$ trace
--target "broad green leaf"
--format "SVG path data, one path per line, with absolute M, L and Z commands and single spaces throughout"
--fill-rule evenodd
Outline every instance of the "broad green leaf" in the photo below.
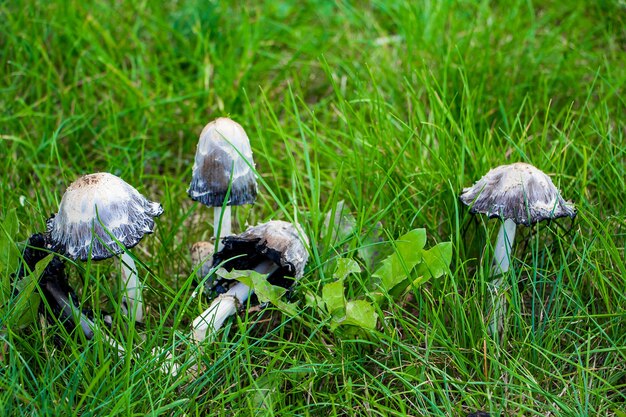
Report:
M 292 316 L 297 315 L 297 305 L 294 303 L 287 303 L 281 299 L 287 290 L 279 286 L 274 286 L 267 281 L 267 275 L 259 273 L 255 271 L 243 271 L 233 270 L 229 272 L 221 268 L 215 273 L 219 276 L 226 279 L 236 280 L 245 284 L 252 288 L 261 303 L 268 302 Z
M 335 271 L 333 277 L 338 280 L 342 280 L 352 273 L 360 273 L 361 270 L 358 264 L 355 260 L 347 258 L 339 258 L 337 261 L 337 266 Z
M 224 268 L 220 268 L 214 273 L 220 277 L 229 280 L 235 280 L 251 287 L 253 286 L 253 282 L 251 276 L 252 271 L 246 270 L 241 271 L 239 270 L 234 270 L 228 271 Z
M 413 281 L 413 285 L 416 286 L 421 285 L 432 278 L 439 278 L 449 271 L 450 264 L 452 259 L 452 246 L 451 242 L 441 242 L 430 249 L 423 252 L 423 262 L 417 267 L 416 271 L 417 279 Z
M 423 248 L 426 242 L 426 229 L 415 229 L 402 236 L 395 241 L 395 252 L 383 261 L 381 267 L 376 270 L 373 275 L 376 278 L 380 279 L 380 283 L 383 289 L 388 291 L 407 278 L 408 275 L 411 271 L 422 259 Z
M 316 294 L 312 291 L 311 292 L 310 290 L 305 292 L 304 296 L 305 300 L 305 304 L 306 306 L 314 309 L 317 310 L 323 307 L 323 300 Z
M 373 306 L 368 302 L 364 300 L 355 300 L 353 301 L 349 301 L 346 305 L 346 316 L 342 323 L 343 324 L 355 325 L 362 328 L 371 330 L 375 329 L 377 322 L 377 315 Z
M 22 327 L 31 323 L 35 320 L 41 299 L 39 292 L 36 290 L 39 279 L 47 266 L 52 259 L 53 255 L 49 255 L 37 264 L 34 271 L 30 274 L 20 279 L 16 283 L 17 295 L 9 300 L 7 304 L 3 309 L 4 313 L 8 313 L 6 317 L 9 324 Z
M 334 316 L 338 315 L 342 315 L 345 309 L 345 302 L 343 281 L 341 280 L 324 285 L 322 289 L 322 298 L 324 302 L 326 309 L 330 314 Z

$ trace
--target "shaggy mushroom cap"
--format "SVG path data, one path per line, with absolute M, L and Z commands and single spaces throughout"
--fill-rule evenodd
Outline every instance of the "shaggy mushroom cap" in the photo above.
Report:
M 228 270 L 252 270 L 263 261 L 270 260 L 280 268 L 269 276 L 268 281 L 273 285 L 289 288 L 293 285 L 294 281 L 302 277 L 308 258 L 308 253 L 304 243 L 308 244 L 308 240 L 302 231 L 300 227 L 284 221 L 272 221 L 252 227 L 239 235 L 224 237 L 224 248 L 214 255 L 213 265 L 218 265 L 224 261 L 223 267 Z
M 564 200 L 548 175 L 531 165 L 524 163 L 516 163 L 500 166 L 491 170 L 472 186 L 464 189 L 460 197 L 461 202 L 469 206 L 472 214 L 480 213 L 485 214 L 491 218 L 511 219 L 517 224 L 523 224 L 527 226 L 548 219 L 553 219 L 566 216 L 573 218 L 576 214 L 574 207 Z
M 154 218 L 162 214 L 164 210 L 159 203 L 149 201 L 131 186 L 118 177 L 108 173 L 97 173 L 82 176 L 69 186 L 62 198 L 58 213 L 50 218 L 47 223 L 47 231 L 52 249 L 72 259 L 87 260 L 90 256 L 94 261 L 109 258 L 137 245 L 144 235 L 152 233 L 155 225 Z
M 192 174 L 192 178 L 187 194 L 194 200 L 211 207 L 218 207 L 223 205 L 232 178 L 230 198 L 226 205 L 241 205 L 254 203 L 257 193 L 257 184 L 253 169 L 254 165 L 249 140 L 244 130 L 239 124 L 228 118 L 219 118 L 205 126 L 201 134 L 197 147 Z

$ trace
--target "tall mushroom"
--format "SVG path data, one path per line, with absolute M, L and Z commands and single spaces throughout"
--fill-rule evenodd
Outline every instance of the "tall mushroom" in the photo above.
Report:
M 239 124 L 228 118 L 218 118 L 205 126 L 201 133 L 197 147 L 188 194 L 192 199 L 210 207 L 214 207 L 214 235 L 218 240 L 231 234 L 231 219 L 230 206 L 254 203 L 257 193 L 257 185 L 254 170 L 254 164 L 249 140 L 244 130 Z M 217 242 L 218 250 L 221 249 L 221 242 Z
M 221 265 L 228 270 L 254 270 L 259 273 L 268 275 L 269 284 L 290 288 L 303 274 L 308 257 L 308 253 L 305 246 L 309 242 L 299 227 L 283 221 L 271 221 L 251 228 L 241 234 L 224 238 L 224 247 L 214 255 L 213 265 Z M 244 283 L 222 280 L 213 283 L 218 293 L 221 293 L 203 313 L 193 321 L 193 337 L 196 342 L 201 342 L 210 335 L 214 335 L 228 317 L 235 313 L 238 305 L 245 302 L 251 294 L 251 289 Z
M 494 261 L 491 270 L 492 277 L 506 273 L 509 269 L 512 247 L 517 225 L 530 226 L 544 220 L 549 220 L 567 216 L 573 218 L 576 214 L 574 207 L 564 200 L 548 175 L 531 165 L 524 163 L 513 164 L 500 166 L 491 170 L 471 187 L 464 188 L 460 198 L 463 203 L 469 206 L 472 214 L 484 214 L 491 218 L 499 218 L 503 220 L 494 249 Z M 495 278 L 492 282 L 493 309 L 489 329 L 492 335 L 500 328 L 505 307 L 500 290 L 502 278 Z
M 70 185 L 63 196 L 57 214 L 48 219 L 48 239 L 52 250 L 74 260 L 102 260 L 121 254 L 122 271 L 121 286 L 124 291 L 122 306 L 128 315 L 138 321 L 143 321 L 143 308 L 142 285 L 138 278 L 137 271 L 133 260 L 126 251 L 138 244 L 145 234 L 152 233 L 155 225 L 154 218 L 161 215 L 163 210 L 159 203 L 149 201 L 125 181 L 109 173 L 96 173 L 82 176 Z

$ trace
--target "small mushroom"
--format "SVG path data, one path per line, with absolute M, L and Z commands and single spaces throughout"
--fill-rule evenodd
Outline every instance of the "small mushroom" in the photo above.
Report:
M 494 250 L 494 261 L 491 271 L 491 276 L 507 273 L 509 268 L 512 247 L 517 225 L 529 226 L 541 221 L 567 216 L 574 218 L 576 214 L 574 207 L 564 200 L 548 175 L 531 165 L 524 163 L 513 164 L 500 166 L 491 170 L 472 186 L 464 189 L 460 197 L 461 202 L 469 206 L 472 214 L 484 214 L 491 218 L 499 218 L 504 221 L 499 231 Z M 504 313 L 504 301 L 499 302 L 495 301 L 490 331 L 494 334 L 497 326 L 499 327 Z M 500 278 L 492 280 L 492 289 L 497 295 L 502 282 Z
M 192 267 L 195 271 L 197 268 L 197 276 L 205 277 L 209 274 L 212 263 L 212 257 L 214 253 L 214 246 L 212 243 L 204 241 L 200 241 L 195 243 L 191 247 L 191 259 Z
M 159 203 L 149 201 L 131 186 L 121 179 L 109 173 L 96 173 L 82 176 L 69 186 L 62 198 L 58 213 L 48 220 L 48 238 L 52 250 L 74 260 L 100 260 L 121 254 L 122 270 L 121 284 L 125 292 L 122 302 L 127 314 L 133 314 L 136 321 L 143 321 L 143 305 L 142 288 L 133 259 L 127 254 L 127 250 L 138 244 L 145 234 L 152 233 L 155 225 L 154 218 L 161 215 L 163 210 Z
M 231 234 L 231 221 L 230 206 L 234 205 L 253 204 L 257 194 L 257 186 L 251 149 L 249 140 L 244 130 L 239 124 L 228 118 L 219 118 L 206 125 L 201 133 L 197 147 L 188 194 L 192 199 L 210 207 L 214 207 L 214 234 L 217 239 Z M 218 241 L 218 251 L 222 244 Z
M 224 247 L 214 255 L 213 265 L 221 265 L 228 270 L 253 270 L 262 274 L 267 274 L 269 283 L 289 289 L 303 274 L 308 257 L 308 253 L 305 245 L 309 242 L 300 227 L 284 221 L 272 221 L 250 228 L 242 234 L 224 238 Z M 221 293 L 208 309 L 193 321 L 193 337 L 196 342 L 201 342 L 209 335 L 214 335 L 228 317 L 236 313 L 237 305 L 244 303 L 251 294 L 251 289 L 243 283 L 221 280 L 214 283 L 214 287 Z

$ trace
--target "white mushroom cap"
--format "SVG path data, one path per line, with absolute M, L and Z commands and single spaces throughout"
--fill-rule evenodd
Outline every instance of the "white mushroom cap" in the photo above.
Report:
M 224 248 L 214 255 L 213 266 L 225 262 L 224 267 L 229 270 L 251 270 L 265 260 L 269 260 L 278 265 L 279 269 L 270 276 L 268 280 L 271 284 L 289 288 L 293 283 L 293 278 L 298 279 L 302 277 L 308 258 L 308 252 L 305 246 L 309 241 L 302 231 L 301 227 L 284 221 L 271 221 L 250 228 L 241 234 L 224 237 Z
M 257 184 L 253 169 L 254 165 L 249 140 L 244 130 L 239 124 L 228 118 L 218 118 L 205 126 L 201 134 L 197 147 L 191 181 L 188 191 L 189 196 L 194 200 L 211 207 L 218 207 L 223 205 L 232 178 L 230 198 L 226 205 L 241 205 L 254 203 L 257 193 Z
M 461 201 L 470 207 L 470 212 L 485 214 L 491 218 L 496 217 L 512 220 L 518 224 L 530 225 L 548 219 L 553 219 L 566 216 L 575 217 L 576 213 L 573 205 L 566 202 L 561 196 L 559 191 L 555 186 L 549 176 L 533 166 L 525 163 L 516 163 L 500 166 L 491 170 L 472 186 L 464 189 L 460 197 Z
M 131 186 L 121 179 L 109 173 L 96 173 L 80 177 L 69 186 L 62 198 L 58 213 L 49 219 L 47 225 L 49 242 L 54 250 L 72 259 L 86 260 L 90 257 L 94 260 L 106 259 L 138 244 L 144 235 L 152 233 L 155 223 L 153 218 L 162 214 L 163 210 L 159 203 L 149 201 Z

